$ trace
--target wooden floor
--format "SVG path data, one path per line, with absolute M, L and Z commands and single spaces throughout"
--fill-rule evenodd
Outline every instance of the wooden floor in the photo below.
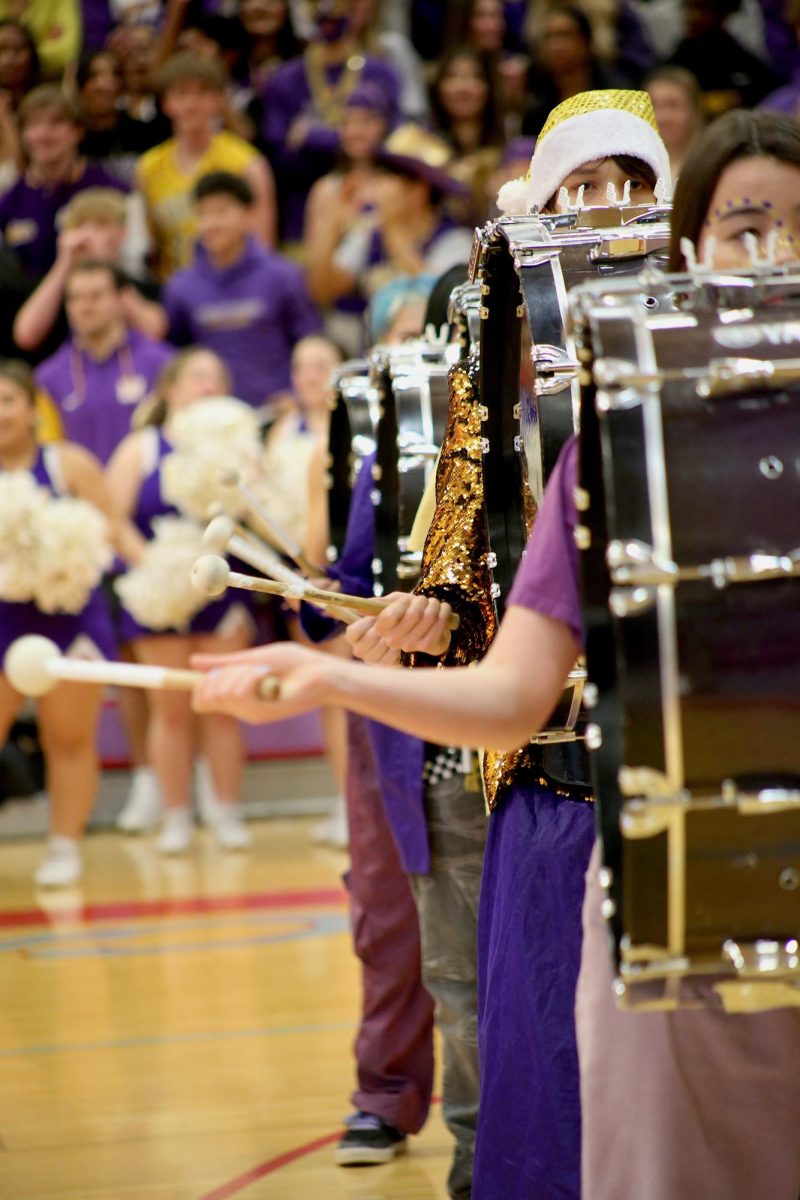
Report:
M 450 1141 L 435 1105 L 430 1121 L 404 1158 L 379 1168 L 341 1169 L 332 1164 L 332 1151 L 354 1079 L 351 1045 L 358 1008 L 358 973 L 351 949 L 340 877 L 346 856 L 310 845 L 308 819 L 262 821 L 254 826 L 256 842 L 250 855 L 223 855 L 201 834 L 191 855 L 181 861 L 162 861 L 149 841 L 102 834 L 87 839 L 85 885 L 79 894 L 35 894 L 29 880 L 42 848 L 31 840 L 0 846 L 0 1196 L 4 1200 L 411 1200 L 444 1200 Z

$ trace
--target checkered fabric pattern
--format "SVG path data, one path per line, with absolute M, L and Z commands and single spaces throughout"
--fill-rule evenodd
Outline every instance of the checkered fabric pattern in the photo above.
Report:
M 426 787 L 451 779 L 458 775 L 468 774 L 471 769 L 471 757 L 468 767 L 465 763 L 462 747 L 440 747 L 426 743 L 425 761 L 423 771 L 423 782 Z

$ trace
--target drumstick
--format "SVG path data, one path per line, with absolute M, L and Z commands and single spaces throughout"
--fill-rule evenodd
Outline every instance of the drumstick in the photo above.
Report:
M 330 610 L 343 604 L 349 609 L 364 615 L 375 615 L 381 612 L 393 601 L 389 598 L 371 598 L 331 592 L 316 588 L 303 581 L 289 585 L 242 574 L 231 570 L 227 562 L 219 556 L 207 555 L 197 559 L 192 572 L 192 582 L 197 589 L 209 597 L 221 595 L 229 587 L 305 600 L 317 607 Z M 448 621 L 448 629 L 455 630 L 459 628 L 461 618 L 456 614 L 451 614 Z
M 260 526 L 260 534 L 287 557 L 293 560 L 303 573 L 311 577 L 324 575 L 324 568 L 311 563 L 305 556 L 300 546 L 291 536 L 268 512 L 263 504 L 242 480 L 237 470 L 229 469 L 221 473 L 220 478 L 223 485 L 237 490 L 255 524 Z
M 255 568 L 268 577 L 284 585 L 285 590 L 277 591 L 265 588 L 260 589 L 263 593 L 287 596 L 293 589 L 297 595 L 308 583 L 304 577 L 287 567 L 275 552 L 263 543 L 246 534 L 242 535 L 236 532 L 239 527 L 228 515 L 220 515 L 213 518 L 205 531 L 202 539 L 207 548 L 216 552 L 208 557 L 221 556 L 227 551 Z M 359 614 L 351 608 L 346 608 L 333 601 L 327 606 L 331 615 L 345 624 L 353 624 L 358 618 Z M 222 586 L 217 593 L 207 592 L 202 585 L 195 585 L 207 595 L 222 595 L 227 585 Z
M 12 686 L 23 695 L 34 697 L 43 696 L 61 681 L 81 682 L 150 689 L 190 691 L 204 676 L 203 672 L 123 662 L 77 660 L 64 657 L 54 642 L 40 635 L 26 635 L 13 642 L 7 650 L 3 665 L 4 674 Z M 260 699 L 275 700 L 280 696 L 280 681 L 274 676 L 266 675 L 256 684 L 255 695 Z

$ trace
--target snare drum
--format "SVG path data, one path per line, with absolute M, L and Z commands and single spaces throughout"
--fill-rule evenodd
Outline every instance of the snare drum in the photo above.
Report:
M 572 335 L 584 361 L 579 539 L 584 591 L 596 789 L 604 847 L 606 904 L 617 951 L 620 996 L 629 1006 L 673 1006 L 692 1001 L 695 977 L 712 978 L 725 1006 L 734 1011 L 800 1002 L 800 473 L 800 280 L 723 279 L 704 282 L 651 276 L 642 284 L 587 285 L 571 295 Z M 682 300 L 670 310 L 644 311 L 641 299 L 657 290 Z

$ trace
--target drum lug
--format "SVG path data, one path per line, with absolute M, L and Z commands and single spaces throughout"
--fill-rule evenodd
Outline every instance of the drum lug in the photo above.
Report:
M 671 787 L 666 775 L 662 772 L 650 767 L 634 767 L 623 765 L 618 769 L 618 784 L 622 794 L 631 797 L 654 796 L 665 798 L 674 796 L 674 791 Z M 639 806 L 632 805 L 628 807 L 633 814 L 639 814 Z
M 588 491 L 580 486 L 576 486 L 573 490 L 573 497 L 576 509 L 580 512 L 587 512 L 590 506 L 590 496 Z
M 602 732 L 599 726 L 595 724 L 589 724 L 586 728 L 584 737 L 586 746 L 588 750 L 593 751 L 599 750 L 602 745 Z
M 574 540 L 576 545 L 579 550 L 588 550 L 591 546 L 592 542 L 590 529 L 586 526 L 582 525 L 577 525 L 574 530 Z
M 613 615 L 621 619 L 639 615 L 651 609 L 656 602 L 656 593 L 654 588 L 642 587 L 637 587 L 631 589 L 615 588 L 611 590 L 608 603 L 609 608 Z

